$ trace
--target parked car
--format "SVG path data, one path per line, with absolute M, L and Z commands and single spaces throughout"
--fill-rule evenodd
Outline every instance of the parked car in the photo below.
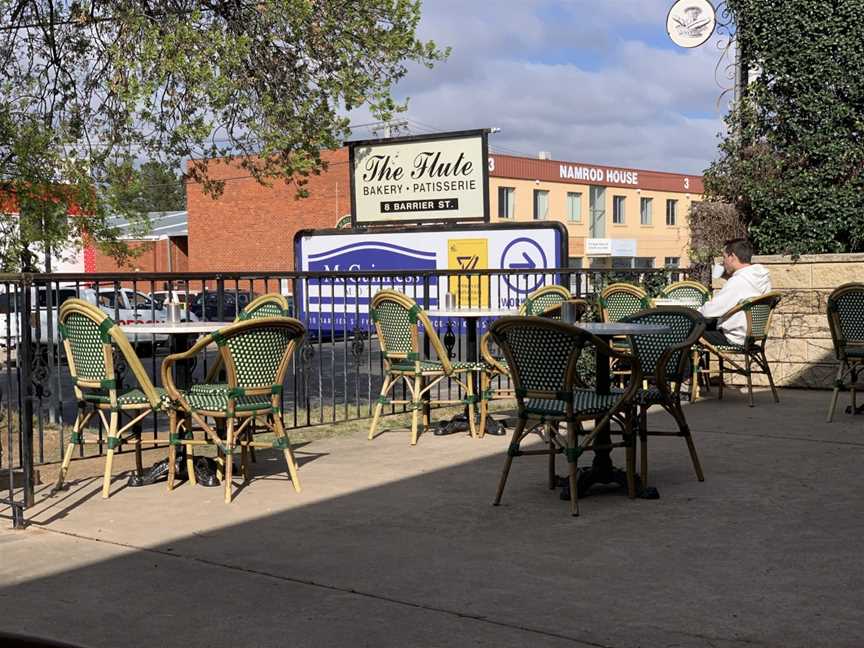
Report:
M 233 321 L 248 303 L 258 296 L 258 294 L 240 291 L 226 290 L 223 294 L 223 301 L 221 313 L 218 308 L 218 295 L 216 291 L 198 294 L 191 302 L 188 307 L 189 312 L 193 314 L 199 319 L 211 321 Z
M 123 287 L 118 288 L 102 286 L 95 289 L 91 286 L 62 283 L 51 287 L 51 333 L 49 337 L 48 294 L 45 285 L 31 288 L 32 310 L 30 319 L 34 343 L 46 346 L 50 339 L 55 346 L 58 342 L 58 319 L 60 306 L 69 298 L 76 297 L 98 306 L 119 324 L 160 322 L 166 320 L 166 311 L 161 305 L 156 303 L 146 294 Z M 19 303 L 10 303 L 11 295 L 1 294 L 0 299 L 0 344 L 11 358 L 19 341 L 18 320 Z M 165 344 L 169 338 L 165 335 L 143 335 L 130 335 L 128 340 L 142 352 L 152 350 L 152 343 Z M 189 320 L 199 319 L 190 313 Z
M 149 292 L 150 297 L 156 303 L 164 307 L 165 303 L 179 303 L 182 310 L 188 307 L 187 300 L 190 302 L 199 294 L 199 291 L 172 290 L 172 291 L 165 290 Z

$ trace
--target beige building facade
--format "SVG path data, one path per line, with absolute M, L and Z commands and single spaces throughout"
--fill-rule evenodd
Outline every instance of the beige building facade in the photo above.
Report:
M 688 217 L 692 204 L 701 200 L 703 185 L 701 176 L 495 154 L 489 157 L 490 210 L 492 222 L 554 220 L 563 223 L 568 230 L 570 266 L 586 268 L 619 268 L 684 267 L 688 266 L 689 230 Z

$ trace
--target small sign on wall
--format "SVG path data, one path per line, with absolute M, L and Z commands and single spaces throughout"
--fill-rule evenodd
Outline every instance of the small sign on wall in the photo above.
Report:
M 487 130 L 474 130 L 443 133 L 432 136 L 418 136 L 349 142 L 352 200 L 352 221 L 354 225 L 414 223 L 418 222 L 489 221 Z

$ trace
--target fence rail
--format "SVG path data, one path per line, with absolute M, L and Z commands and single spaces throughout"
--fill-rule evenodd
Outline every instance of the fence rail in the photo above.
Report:
M 636 283 L 655 293 L 666 283 L 690 276 L 687 269 L 597 270 L 560 268 L 539 270 L 418 271 L 396 272 L 303 272 L 50 274 L 0 274 L 0 357 L 3 372 L 0 393 L 0 511 L 9 510 L 15 526 L 24 525 L 24 510 L 34 503 L 34 466 L 61 461 L 77 408 L 66 361 L 57 332 L 58 307 L 69 297 L 79 297 L 97 305 L 121 325 L 166 320 L 165 300 L 181 302 L 184 319 L 232 321 L 254 296 L 276 291 L 289 297 L 290 312 L 307 326 L 307 340 L 299 351 L 283 387 L 283 414 L 287 428 L 337 423 L 370 416 L 382 382 L 383 360 L 373 338 L 374 328 L 368 318 L 368 302 L 377 290 L 391 288 L 405 292 L 431 313 L 443 306 L 445 293 L 452 293 L 460 307 L 518 308 L 529 292 L 549 283 L 566 285 L 575 296 L 590 297 L 615 280 Z M 154 382 L 168 346 L 167 336 L 139 335 L 129 336 Z M 452 318 L 432 317 L 433 324 L 452 358 L 465 359 L 468 348 L 463 322 Z M 167 442 L 166 423 L 152 416 L 141 436 L 155 448 Z M 215 351 L 207 351 L 193 371 L 193 377 L 201 381 L 215 358 Z M 104 448 L 99 444 L 89 455 L 81 448 L 79 457 L 100 455 Z M 480 321 L 481 331 L 490 321 Z M 441 390 L 454 388 L 443 383 Z

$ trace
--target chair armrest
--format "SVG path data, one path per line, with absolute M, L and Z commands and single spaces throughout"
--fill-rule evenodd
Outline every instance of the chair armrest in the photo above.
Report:
M 484 362 L 490 366 L 493 370 L 505 375 L 509 373 L 505 367 L 501 364 L 499 360 L 492 355 L 489 347 L 489 343 L 491 338 L 491 335 L 488 331 L 482 336 L 480 346 L 481 356 Z
M 201 338 L 187 351 L 180 353 L 168 355 L 163 361 L 161 367 L 161 377 L 163 386 L 171 399 L 177 401 L 185 402 L 175 384 L 173 378 L 171 369 L 177 361 L 189 359 L 195 357 L 199 352 L 214 341 L 213 334 L 207 334 Z
M 679 362 L 679 372 L 683 375 L 684 366 L 688 359 L 688 353 L 693 346 L 699 343 L 706 328 L 704 324 L 698 324 L 687 339 L 680 343 L 669 347 L 663 352 L 658 360 L 655 375 L 655 380 L 658 388 L 663 392 L 670 394 L 671 390 L 666 379 L 665 370 L 667 363 L 674 353 L 681 351 L 682 353 Z

